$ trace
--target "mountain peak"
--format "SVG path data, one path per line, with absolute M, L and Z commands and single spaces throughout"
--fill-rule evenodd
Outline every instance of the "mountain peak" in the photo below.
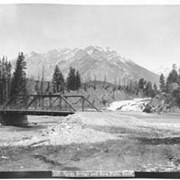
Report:
M 52 75 L 56 64 L 58 64 L 61 70 L 66 78 L 70 67 L 76 68 L 80 73 L 82 77 L 82 80 L 86 81 L 89 80 L 93 80 L 96 76 L 96 80 L 103 81 L 106 76 L 107 82 L 114 83 L 114 79 L 120 82 L 126 82 L 131 79 L 138 80 L 141 78 L 145 78 L 145 79 L 153 82 L 154 83 L 159 83 L 159 77 L 155 74 L 138 65 L 130 59 L 123 57 L 116 51 L 108 47 L 107 48 L 103 48 L 99 46 L 92 46 L 92 45 L 82 49 L 77 48 L 73 49 L 67 48 L 61 49 L 57 49 L 59 50 L 54 49 L 42 54 L 34 52 L 29 54 L 26 59 L 28 66 L 28 70 L 29 74 L 33 74 L 35 78 L 41 69 L 43 65 L 48 73 L 45 75 L 45 79 L 50 80 L 52 79 Z
M 89 46 L 87 47 L 83 50 L 89 54 L 89 55 L 93 54 L 93 53 L 98 51 L 99 53 L 103 53 L 104 52 L 103 48 L 102 48 L 98 46 Z

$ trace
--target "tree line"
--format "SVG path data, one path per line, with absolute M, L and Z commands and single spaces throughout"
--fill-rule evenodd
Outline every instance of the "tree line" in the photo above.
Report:
M 10 99 L 13 99 L 13 103 L 16 104 L 26 105 L 26 98 L 28 94 L 29 88 L 28 90 L 27 84 L 28 80 L 26 76 L 26 64 L 24 55 L 21 51 L 18 56 L 13 74 L 12 73 L 12 67 L 11 63 L 7 60 L 7 57 L 4 57 L 0 58 L 0 105 L 4 104 L 6 102 Z M 69 91 L 70 90 L 78 90 L 81 86 L 81 79 L 80 74 L 75 68 L 71 67 L 70 66 L 69 73 L 66 80 L 65 79 L 58 66 L 56 64 L 52 79 L 52 83 L 48 82 L 48 88 L 45 90 L 51 93 L 64 93 L 65 90 Z M 34 88 L 37 94 L 42 94 L 43 92 L 43 79 L 42 77 L 40 88 L 39 89 L 38 84 L 37 80 Z
M 158 92 L 158 88 L 156 84 L 154 83 L 153 85 L 151 81 L 147 81 L 143 78 L 141 78 L 138 83 L 138 87 L 137 90 L 138 88 L 138 93 L 140 93 L 144 96 L 149 97 L 154 97 Z
M 11 73 L 12 67 L 11 63 L 7 60 L 7 56 L 6 59 L 4 56 L 1 60 L 0 58 L 0 105 L 4 104 L 6 102 L 11 98 L 15 101 L 12 102 L 16 104 L 20 103 L 24 103 L 26 101 L 22 98 L 25 98 L 27 93 L 26 82 L 27 82 L 26 75 L 25 71 L 26 67 L 25 59 L 23 53 L 19 53 L 16 63 L 15 70 L 13 74 Z M 18 95 L 21 95 L 19 94 L 23 95 L 21 99 L 18 99 Z
M 11 74 L 11 63 L 4 56 L 0 61 L 0 104 L 2 104 L 7 101 L 9 100 L 7 99 L 13 98 L 15 103 L 27 102 L 25 98 L 28 93 L 26 71 L 26 65 L 25 58 L 23 54 L 24 53 L 19 53 L 16 63 L 15 69 L 13 74 Z M 46 92 L 51 93 L 63 93 L 66 91 L 74 90 L 78 90 L 82 86 L 80 73 L 75 68 L 71 67 L 70 67 L 68 75 L 66 79 L 64 77 L 58 65 L 56 65 L 54 71 L 51 82 L 48 82 L 48 85 L 46 89 Z M 122 86 L 120 85 L 116 88 L 119 90 L 124 90 L 129 93 L 136 94 L 140 94 L 144 96 L 148 96 L 152 97 L 156 94 L 157 90 L 157 87 L 154 83 L 154 85 L 149 81 L 148 83 L 145 79 L 141 78 L 138 82 L 136 81 L 131 80 L 130 79 L 129 84 Z M 42 94 L 44 93 L 43 86 L 43 76 L 42 79 L 40 83 L 40 88 L 38 85 L 39 81 L 35 81 L 35 85 L 34 87 L 36 94 Z M 20 96 L 18 95 L 22 95 L 21 100 L 16 98 Z M 94 89 L 96 89 L 95 85 L 96 83 L 96 79 L 94 82 Z M 106 81 L 105 79 L 103 87 L 105 88 Z M 86 83 L 84 83 L 84 91 L 86 88 Z M 116 89 L 115 87 L 114 90 Z
M 0 59 L 0 104 L 2 105 L 3 103 L 8 101 L 8 99 L 13 98 L 15 103 L 27 102 L 25 98 L 28 93 L 26 71 L 26 65 L 25 58 L 23 53 L 19 53 L 16 63 L 15 69 L 13 74 L 11 73 L 12 69 L 11 63 L 7 59 L 5 56 Z M 142 78 L 137 81 L 129 80 L 128 84 L 123 86 L 119 85 L 114 88 L 114 90 L 123 90 L 129 93 L 149 97 L 153 97 L 159 93 L 168 93 L 177 99 L 178 103 L 180 100 L 180 72 L 177 71 L 176 65 L 174 65 L 166 80 L 163 74 L 161 74 L 159 82 L 159 89 L 156 84 L 151 84 L 153 83 Z M 56 65 L 54 71 L 51 82 L 49 82 L 47 87 L 46 92 L 51 93 L 65 93 L 65 91 L 75 90 L 79 90 L 82 86 L 80 73 L 74 67 L 70 67 L 68 75 L 66 79 L 64 77 L 58 65 Z M 39 89 L 37 81 L 36 81 L 34 89 L 37 94 L 42 94 L 43 78 L 42 78 L 41 82 L 41 86 Z M 95 80 L 93 86 L 95 91 L 97 81 Z M 86 90 L 86 83 L 84 83 L 84 90 Z M 18 99 L 19 95 L 22 95 L 21 99 Z M 105 86 L 106 82 L 105 81 L 103 87 L 106 88 Z
M 57 64 L 55 67 L 55 69 L 53 75 L 52 81 L 52 85 L 53 93 L 57 93 L 59 92 L 64 93 L 65 90 L 69 91 L 70 90 L 79 90 L 79 89 L 81 86 L 81 79 L 80 74 L 75 68 L 71 67 L 70 68 L 69 73 L 66 79 L 66 82 L 65 79 L 59 67 L 58 66 Z
M 166 79 L 163 73 L 160 76 L 160 81 L 159 79 L 160 87 L 159 85 L 160 89 L 160 93 L 168 94 L 169 95 L 173 98 L 174 98 L 177 104 L 180 105 L 180 69 L 178 73 L 177 69 L 176 64 L 173 64 L 172 69 L 168 75 Z

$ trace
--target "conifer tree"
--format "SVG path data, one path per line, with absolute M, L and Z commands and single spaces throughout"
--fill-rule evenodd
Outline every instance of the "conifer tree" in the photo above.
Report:
M 178 85 L 178 74 L 176 68 L 175 70 L 175 65 L 173 65 L 173 67 L 167 78 L 166 83 L 166 88 L 167 92 L 173 91 L 172 90 L 172 85 L 173 83 L 177 83 Z
M 79 72 L 77 70 L 76 75 L 76 89 L 78 90 L 81 86 L 81 80 Z
M 156 84 L 154 84 L 153 87 L 154 95 L 158 94 L 158 88 Z
M 42 67 L 42 75 L 40 85 L 40 94 L 44 94 L 44 82 L 45 84 L 44 79 L 44 64 Z
M 52 82 L 53 92 L 55 93 L 60 92 L 64 92 L 65 86 L 65 81 L 63 75 L 60 70 L 58 66 L 59 65 L 56 65 L 53 76 Z
M 52 93 L 51 90 L 50 82 L 48 80 L 47 84 L 47 88 L 46 86 L 45 93 L 47 94 L 51 94 Z
M 71 67 L 66 81 L 66 85 L 68 90 L 78 90 L 81 86 L 81 79 L 80 74 L 77 70 L 76 72 L 76 69 Z
M 180 68 L 179 70 L 178 79 L 178 84 L 180 88 Z
M 3 93 L 2 88 L 3 90 L 2 77 L 2 62 L 0 58 L 0 104 L 3 104 L 3 94 L 2 96 Z
M 173 69 L 169 74 L 167 80 L 168 85 L 169 84 L 173 83 L 177 83 L 178 78 L 178 74 L 176 70 Z
M 161 92 L 165 92 L 166 87 L 164 75 L 162 73 L 160 76 L 160 81 L 159 79 L 160 86 L 159 84 L 160 90 Z
M 26 104 L 26 97 L 27 93 L 26 84 L 27 82 L 25 68 L 26 70 L 26 65 L 25 58 L 23 54 L 24 53 L 19 53 L 16 63 L 15 71 L 14 71 L 12 79 L 10 94 L 10 97 L 14 100 L 13 102 L 19 105 L 19 104 L 24 105 Z M 19 100 L 19 95 L 22 95 L 22 98 L 20 99 Z
M 70 67 L 70 70 L 66 81 L 67 89 L 70 90 L 76 90 L 77 89 L 76 86 L 77 88 L 76 83 L 76 76 L 75 72 L 76 70 L 74 68 Z
M 146 82 L 144 78 L 141 78 L 138 83 L 139 89 L 144 89 L 145 87 Z
M 146 85 L 145 87 L 146 83 L 146 80 L 143 78 L 141 78 L 138 83 L 138 88 L 140 93 L 141 91 L 141 94 L 144 94 L 144 92 Z
M 8 100 L 9 96 L 10 89 L 11 77 L 11 66 L 10 62 L 7 61 L 7 58 L 3 57 L 4 58 L 0 59 L 0 104 L 2 104 Z
M 153 96 L 153 91 L 152 84 L 149 80 L 149 82 L 147 82 L 145 89 L 145 95 L 151 97 Z

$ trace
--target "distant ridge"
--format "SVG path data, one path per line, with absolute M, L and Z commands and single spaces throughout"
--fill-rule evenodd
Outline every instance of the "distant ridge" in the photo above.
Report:
M 117 83 L 131 79 L 134 80 L 138 80 L 142 78 L 157 84 L 159 83 L 159 75 L 156 74 L 140 66 L 131 60 L 123 57 L 117 52 L 108 48 L 104 49 L 98 46 L 89 46 L 83 49 L 78 48 L 72 49 L 65 48 L 63 49 L 57 49 L 51 50 L 46 53 L 42 53 L 32 52 L 25 55 L 27 64 L 27 69 L 28 77 L 32 77 L 32 76 L 36 79 L 41 77 L 42 71 L 42 67 L 45 66 L 45 72 L 44 72 L 46 80 L 51 80 L 54 69 L 56 64 L 59 66 L 63 74 L 67 77 L 67 75 L 71 66 L 77 69 L 80 73 L 83 81 L 95 80 L 103 81 L 106 79 L 107 82 L 113 83 L 116 81 Z

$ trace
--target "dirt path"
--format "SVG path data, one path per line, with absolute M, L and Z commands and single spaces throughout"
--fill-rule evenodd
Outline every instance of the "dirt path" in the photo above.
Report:
M 179 137 L 180 125 L 180 114 L 166 114 L 162 115 L 156 114 L 148 114 L 137 112 L 91 112 L 78 113 L 65 118 L 57 117 L 54 118 L 50 117 L 30 117 L 30 121 L 36 123 L 34 126 L 27 130 L 27 129 L 11 127 L 1 127 L 1 138 L 0 142 L 1 146 L 0 151 L 0 171 L 15 170 L 80 170 L 97 171 L 101 170 L 106 171 L 132 170 L 149 171 L 165 171 L 180 170 L 180 135 Z

